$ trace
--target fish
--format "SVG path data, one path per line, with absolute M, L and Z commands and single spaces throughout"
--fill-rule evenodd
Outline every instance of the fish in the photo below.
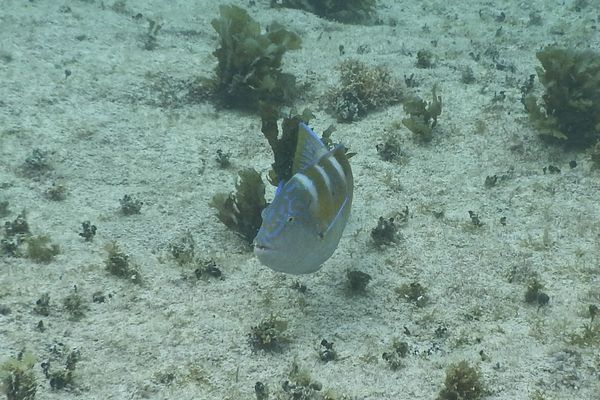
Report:
M 260 262 L 273 270 L 294 275 L 308 274 L 319 270 L 324 262 L 330 258 L 337 248 L 350 215 L 353 197 L 353 175 L 344 144 L 337 144 L 330 150 L 304 122 L 300 122 L 297 141 L 290 179 L 279 183 L 273 200 L 262 212 L 262 224 L 254 240 L 254 253 Z

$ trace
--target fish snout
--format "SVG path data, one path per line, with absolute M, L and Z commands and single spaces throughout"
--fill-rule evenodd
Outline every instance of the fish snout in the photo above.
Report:
M 262 240 L 261 239 L 259 234 L 254 240 L 253 242 L 254 250 L 255 253 L 264 252 L 272 250 L 272 248 Z

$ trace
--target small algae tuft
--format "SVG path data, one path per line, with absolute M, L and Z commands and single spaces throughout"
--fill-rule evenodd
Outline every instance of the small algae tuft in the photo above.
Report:
M 434 56 L 432 52 L 428 50 L 424 49 L 417 51 L 417 60 L 416 64 L 417 68 L 432 68 L 434 65 Z
M 121 211 L 123 215 L 129 215 L 140 214 L 141 208 L 143 206 L 143 202 L 135 198 L 128 194 L 126 194 L 119 200 L 121 207 Z
M 198 267 L 194 271 L 194 276 L 198 279 L 207 280 L 207 278 L 213 278 L 223 280 L 223 274 L 220 268 L 214 260 L 209 259 L 207 260 L 197 260 Z
M 218 193 L 214 195 L 209 205 L 218 211 L 217 215 L 218 219 L 230 229 L 242 236 L 248 244 L 252 243 L 262 223 L 262 218 L 261 213 L 267 204 L 265 198 L 265 186 L 259 173 L 252 168 L 248 168 L 239 172 L 239 178 L 235 185 L 236 189 L 236 193 Z
M 257 382 L 256 382 L 254 387 L 255 391 L 256 399 L 259 400 L 268 400 L 269 396 L 268 393 L 269 393 L 268 389 L 266 385 L 259 381 Z
M 292 168 L 297 145 L 299 126 L 300 122 L 308 123 L 314 117 L 312 113 L 309 109 L 305 109 L 302 114 L 291 114 L 283 118 L 281 125 L 281 135 L 278 125 L 279 112 L 275 106 L 264 102 L 261 106 L 261 130 L 268 142 L 272 150 L 274 157 L 274 162 L 271 169 L 268 174 L 268 181 L 274 186 L 278 186 L 279 182 L 284 182 L 288 180 L 292 177 Z
M 67 187 L 63 184 L 57 183 L 53 183 L 44 193 L 46 198 L 52 201 L 64 201 L 67 197 L 68 191 Z
M 37 314 L 40 315 L 45 316 L 49 316 L 50 314 L 50 297 L 48 293 L 43 293 L 37 301 L 36 299 L 36 304 L 33 311 Z
M 215 160 L 219 168 L 224 169 L 226 169 L 231 166 L 231 162 L 230 159 L 231 156 L 231 152 L 225 152 L 221 149 L 217 149 L 216 151 L 216 155 Z
M 96 225 L 92 225 L 90 221 L 84 221 L 82 224 L 82 232 L 79 233 L 79 236 L 83 237 L 86 242 L 91 242 L 96 233 L 97 229 Z
M 339 85 L 331 89 L 326 96 L 327 108 L 340 122 L 350 122 L 358 120 L 364 117 L 370 112 L 401 102 L 405 90 L 400 81 L 393 76 L 388 68 L 381 66 L 370 67 L 360 61 L 351 59 L 343 62 L 339 65 L 340 77 Z
M 292 365 L 292 369 L 288 376 L 288 379 L 283 382 L 282 387 L 283 391 L 287 394 L 286 398 L 297 400 L 305 400 L 332 399 L 326 395 L 320 395 L 323 387 L 320 382 L 313 380 L 308 370 L 300 368 L 298 364 L 295 361 Z
M 432 138 L 433 130 L 437 124 L 437 119 L 442 111 L 442 97 L 437 95 L 435 85 L 432 90 L 432 100 L 428 102 L 416 96 L 408 99 L 403 103 L 404 110 L 409 116 L 401 121 L 421 142 L 429 142 Z
M 351 293 L 357 294 L 361 294 L 365 293 L 367 286 L 371 279 L 372 279 L 370 275 L 364 272 L 357 270 L 352 270 L 348 271 L 347 270 L 348 287 Z
M 412 282 L 409 284 L 404 284 L 399 287 L 395 289 L 395 292 L 403 299 L 419 307 L 424 307 L 428 303 L 429 299 L 427 295 L 427 289 L 422 285 L 418 282 Z
M 56 244 L 52 243 L 51 238 L 47 235 L 38 235 L 36 236 L 30 236 L 25 239 L 27 246 L 27 257 L 38 263 L 47 263 L 53 260 L 55 256 L 60 253 L 60 247 Z
M 186 231 L 178 235 L 170 241 L 167 247 L 169 252 L 175 261 L 181 266 L 190 264 L 194 261 L 195 257 L 196 242 L 189 229 Z
M 532 122 L 542 137 L 578 147 L 588 147 L 595 144 L 600 138 L 600 53 L 592 50 L 579 50 L 549 46 L 535 54 L 543 66 L 536 68 L 537 74 L 545 89 L 540 101 L 532 94 L 528 94 L 523 98 L 523 102 Z
M 115 242 L 110 242 L 105 246 L 108 256 L 105 262 L 105 267 L 109 273 L 118 277 L 127 279 L 134 283 L 141 284 L 141 276 L 137 266 L 130 262 L 128 255 L 121 251 L 117 243 Z
M 21 249 L 21 244 L 23 244 L 30 235 L 30 229 L 26 217 L 26 213 L 24 209 L 13 221 L 6 221 L 4 225 L 4 237 L 0 241 L 0 255 L 4 255 L 12 257 L 20 257 L 24 255 Z M 8 201 L 7 206 L 8 208 Z
M 26 235 L 30 233 L 29 225 L 26 218 L 26 212 L 22 211 L 12 222 L 10 221 L 5 222 L 4 226 L 5 230 L 5 235 L 8 236 L 22 235 Z
M 397 136 L 392 134 L 388 134 L 383 138 L 382 142 L 376 145 L 376 150 L 381 159 L 388 162 L 395 161 L 401 161 L 407 157 L 402 149 L 401 142 Z
M 36 376 L 33 369 L 35 363 L 35 359 L 31 354 L 20 351 L 16 358 L 12 358 L 0 365 L 0 392 L 5 394 L 7 400 L 34 400 L 37 389 L 37 385 Z
M 600 322 L 594 322 L 595 317 L 598 313 L 598 307 L 595 305 L 590 305 L 588 308 L 590 319 L 590 323 L 584 323 L 581 330 L 570 335 L 570 344 L 576 345 L 582 347 L 600 346 Z
M 82 318 L 85 314 L 89 307 L 85 300 L 79 293 L 75 285 L 73 292 L 65 297 L 63 300 L 63 306 L 66 311 L 70 314 L 73 320 L 78 320 Z
M 283 349 L 289 341 L 289 337 L 284 333 L 287 329 L 287 322 L 272 315 L 270 317 L 264 320 L 257 325 L 252 327 L 249 335 L 250 343 L 255 350 L 262 350 L 274 352 L 282 351 Z
M 210 81 L 214 95 L 225 106 L 236 108 L 257 108 L 259 101 L 267 101 L 279 104 L 290 104 L 295 94 L 295 77 L 281 72 L 282 58 L 286 51 L 299 49 L 302 41 L 298 35 L 285 29 L 282 25 L 274 22 L 267 27 L 266 31 L 262 34 L 259 23 L 250 17 L 245 9 L 232 5 L 221 5 L 220 10 L 220 17 L 212 20 L 211 24 L 219 36 L 219 46 L 213 54 L 218 61 L 215 77 Z
M 407 356 L 409 350 L 409 346 L 407 342 L 399 341 L 395 339 L 390 350 L 383 353 L 382 355 L 382 359 L 387 362 L 391 369 L 395 371 L 402 368 L 403 364 L 402 360 Z
M 333 348 L 334 343 L 333 342 L 329 342 L 325 339 L 321 339 L 323 340 L 320 343 L 320 348 L 318 352 L 319 356 L 319 357 L 322 361 L 327 362 L 332 361 L 337 359 L 337 353 Z
M 549 296 L 541 290 L 545 287 L 536 279 L 533 279 L 528 285 L 524 297 L 526 302 L 530 304 L 536 304 L 540 307 L 546 305 L 549 301 Z
M 281 181 L 285 182 L 291 178 L 294 155 L 296 150 L 298 137 L 298 125 L 301 121 L 308 123 L 312 116 L 309 111 L 305 112 L 306 119 L 300 116 L 289 116 L 284 118 L 281 127 L 281 135 L 278 125 L 279 112 L 277 108 L 268 103 L 261 104 L 261 130 L 268 142 L 272 150 L 274 157 L 274 161 L 271 169 L 268 174 L 268 180 L 273 186 L 277 186 Z
M 77 350 L 68 351 L 65 347 L 65 351 L 58 351 L 57 355 L 61 358 L 60 362 L 64 362 L 64 368 L 55 368 L 51 365 L 55 362 L 46 361 L 41 363 L 42 370 L 45 376 L 48 380 L 51 388 L 55 390 L 60 390 L 73 385 L 76 365 L 81 358 L 80 352 Z
M 39 177 L 45 174 L 53 169 L 48 156 L 48 152 L 37 148 L 35 148 L 29 156 L 25 160 L 22 166 L 22 170 L 24 174 L 28 177 L 32 178 Z
M 600 324 L 587 323 L 583 325 L 581 330 L 570 335 L 569 343 L 575 345 L 582 347 L 595 347 L 600 346 Z
M 400 238 L 399 232 L 397 227 L 394 222 L 394 218 L 389 218 L 379 217 L 379 219 L 376 227 L 371 230 L 371 237 L 373 242 L 377 247 L 381 247 L 390 245 L 398 242 Z
M 446 371 L 446 376 L 443 389 L 439 392 L 438 400 L 476 400 L 482 398 L 484 391 L 481 375 L 478 369 L 471 367 L 466 361 L 462 361 L 457 364 L 451 365 Z

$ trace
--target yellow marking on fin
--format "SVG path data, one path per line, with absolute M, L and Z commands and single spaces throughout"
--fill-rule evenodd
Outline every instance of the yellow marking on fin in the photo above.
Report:
M 306 170 L 312 165 L 314 165 L 323 155 L 327 153 L 327 148 L 312 130 L 305 124 L 301 122 L 298 128 L 298 134 L 292 170 L 292 174 Z

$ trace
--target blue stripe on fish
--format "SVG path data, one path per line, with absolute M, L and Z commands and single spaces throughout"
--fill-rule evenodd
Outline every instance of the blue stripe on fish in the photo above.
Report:
M 255 240 L 255 253 L 261 262 L 274 270 L 295 274 L 302 274 L 314 272 L 331 256 L 337 247 L 350 213 L 353 194 L 353 176 L 343 145 L 337 145 L 331 152 L 305 123 L 300 123 L 296 152 L 292 170 L 294 175 L 278 189 L 272 203 L 263 212 L 263 222 Z

